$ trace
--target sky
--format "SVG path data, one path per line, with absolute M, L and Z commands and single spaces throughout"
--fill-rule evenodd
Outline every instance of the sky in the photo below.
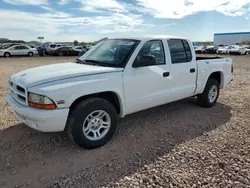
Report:
M 50 41 L 54 42 L 63 41 L 70 42 L 75 40 L 88 42 L 98 40 L 105 37 L 113 38 L 118 37 L 150 36 L 159 35 L 170 35 L 187 37 L 194 41 L 202 41 L 213 40 L 213 34 L 223 32 L 250 32 L 250 0 L 122 0 L 27 0 L 0 0 L 0 38 L 18 39 L 28 41 L 38 40 L 38 36 L 44 37 L 44 41 Z

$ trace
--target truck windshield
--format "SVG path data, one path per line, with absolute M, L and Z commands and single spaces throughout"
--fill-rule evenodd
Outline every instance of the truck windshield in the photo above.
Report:
M 133 52 L 136 47 L 139 43 L 140 41 L 138 40 L 124 39 L 111 39 L 104 41 L 100 46 L 88 55 L 84 61 L 87 63 L 89 62 L 94 63 L 97 65 L 100 64 L 100 66 L 106 65 L 104 66 L 119 67 L 124 67 L 126 64 L 130 56 Z

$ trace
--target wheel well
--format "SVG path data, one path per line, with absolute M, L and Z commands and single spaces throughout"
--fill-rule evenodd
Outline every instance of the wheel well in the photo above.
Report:
M 219 72 L 215 72 L 211 74 L 208 79 L 214 79 L 218 81 L 221 86 L 221 73 Z
M 115 108 L 116 109 L 118 114 L 121 112 L 120 104 L 118 96 L 117 97 L 116 93 L 108 91 L 109 92 L 103 92 L 87 95 L 80 97 L 74 101 L 70 107 L 70 109 L 71 109 L 81 101 L 88 98 L 95 97 L 101 98 L 106 100 L 110 102 Z

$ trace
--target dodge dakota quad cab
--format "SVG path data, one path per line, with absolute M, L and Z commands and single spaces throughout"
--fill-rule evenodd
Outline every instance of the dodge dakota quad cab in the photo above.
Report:
M 214 106 L 218 98 L 220 89 L 224 88 L 232 79 L 233 66 L 231 58 L 210 57 L 196 57 L 195 51 L 191 41 L 187 39 L 179 37 L 166 37 L 155 38 L 122 38 L 110 39 L 103 41 L 95 46 L 74 62 L 62 63 L 37 67 L 26 70 L 15 74 L 10 77 L 9 86 L 8 102 L 13 108 L 18 119 L 28 126 L 39 131 L 46 132 L 53 132 L 66 131 L 74 143 L 81 147 L 90 149 L 100 147 L 109 141 L 115 133 L 118 118 L 122 118 L 127 115 L 136 112 L 189 97 L 197 97 L 198 104 L 204 107 L 210 107 Z

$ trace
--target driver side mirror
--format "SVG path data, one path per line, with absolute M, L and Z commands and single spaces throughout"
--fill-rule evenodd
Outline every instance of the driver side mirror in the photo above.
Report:
M 134 61 L 136 62 L 134 62 L 132 67 L 136 68 L 138 67 L 142 67 L 156 65 L 156 60 L 154 56 L 149 55 L 145 55 L 141 57 L 139 57 L 139 58 Z

